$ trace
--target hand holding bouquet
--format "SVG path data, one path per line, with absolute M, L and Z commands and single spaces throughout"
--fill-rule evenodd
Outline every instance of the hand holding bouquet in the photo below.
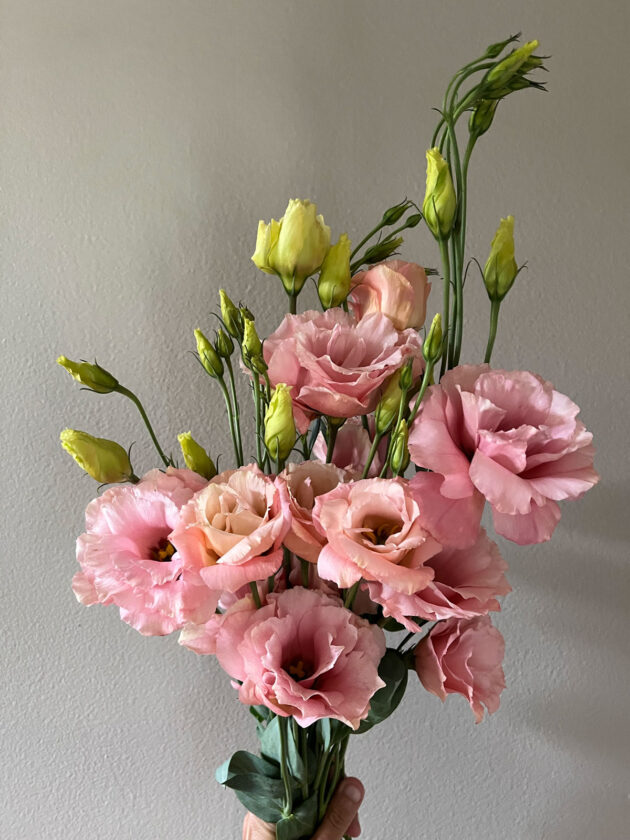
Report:
M 464 322 L 464 279 L 472 264 L 466 257 L 467 175 L 473 149 L 491 125 L 500 102 L 518 90 L 544 87 L 529 75 L 543 66 L 534 41 L 505 53 L 515 39 L 510 37 L 461 69 L 448 86 L 427 160 L 426 192 L 421 209 L 408 199 L 392 206 L 354 248 L 345 232 L 331 245 L 331 231 L 311 201 L 291 199 L 281 220 L 260 221 L 253 262 L 286 297 L 288 311 L 272 334 L 261 340 L 252 311 L 220 292 L 219 328 L 212 339 L 195 329 L 198 361 L 224 397 L 233 451 L 233 466 L 218 475 L 212 458 L 190 433 L 179 434 L 184 468 L 163 449 L 138 397 L 98 364 L 58 360 L 84 387 L 101 394 L 119 393 L 136 403 L 162 463 L 139 478 L 124 447 L 73 429 L 62 432 L 62 444 L 97 482 L 113 485 L 87 506 L 85 532 L 78 538 L 74 592 L 83 604 L 117 605 L 122 619 L 145 636 L 180 632 L 180 643 L 199 654 L 215 656 L 256 721 L 260 754 L 238 751 L 218 769 L 217 776 L 258 819 L 274 825 L 278 840 L 310 838 L 320 825 L 344 774 L 344 760 L 351 736 L 364 734 L 395 711 L 404 694 L 410 669 L 428 691 L 443 700 L 450 694 L 464 695 L 477 722 L 497 709 L 503 686 L 504 640 L 489 618 L 510 588 L 498 548 L 480 525 L 485 503 L 490 504 L 495 532 L 523 546 L 550 539 L 560 517 L 559 501 L 577 498 L 596 483 L 591 436 L 577 417 L 579 407 L 536 373 L 491 368 L 501 305 L 520 272 L 514 257 L 514 218 L 501 219 L 481 275 L 490 300 L 490 327 L 484 363 L 460 365 Z M 397 258 L 404 231 L 425 221 L 441 259 L 442 307 L 427 329 L 424 325 L 434 270 Z M 315 277 L 321 309 L 298 312 L 300 292 Z M 243 373 L 254 406 L 248 417 L 236 373 Z M 469 119 L 464 145 L 459 120 Z

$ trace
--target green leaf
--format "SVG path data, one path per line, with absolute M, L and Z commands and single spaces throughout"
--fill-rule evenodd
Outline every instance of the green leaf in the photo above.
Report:
M 277 716 L 269 722 L 264 731 L 260 734 L 261 752 L 264 757 L 280 764 L 281 760 L 281 750 L 279 724 L 279 719 Z M 297 745 L 293 736 L 293 728 L 290 724 L 287 728 L 287 746 L 289 770 L 292 776 L 303 782 L 304 772 L 304 764 Z
M 234 790 L 241 803 L 249 810 L 264 821 L 275 822 L 282 818 L 285 790 L 281 780 L 279 767 L 274 763 L 245 751 L 238 751 L 216 770 L 216 780 L 221 784 Z
M 396 650 L 388 648 L 379 665 L 379 675 L 386 685 L 377 691 L 371 700 L 370 711 L 366 719 L 361 722 L 356 734 L 362 734 L 391 715 L 401 701 L 406 689 L 408 676 L 408 667 L 405 658 Z
M 317 731 L 318 737 L 321 741 L 324 753 L 334 744 L 339 742 L 351 732 L 350 728 L 345 724 L 335 719 L 327 718 L 319 720 L 317 724 Z
M 278 821 L 276 825 L 276 834 L 277 840 L 305 840 L 312 837 L 317 827 L 317 793 L 306 800 L 289 816 Z

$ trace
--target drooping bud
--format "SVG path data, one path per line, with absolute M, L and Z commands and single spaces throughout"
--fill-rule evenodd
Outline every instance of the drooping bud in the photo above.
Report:
M 430 328 L 423 344 L 423 356 L 426 362 L 433 365 L 438 361 L 442 353 L 443 336 L 442 327 L 442 321 L 441 314 L 437 313 L 434 317 Z
M 71 429 L 64 429 L 59 436 L 63 447 L 74 459 L 81 468 L 97 481 L 102 484 L 121 483 L 135 478 L 128 454 L 122 446 L 115 442 L 107 439 L 95 437 L 85 432 Z
M 396 372 L 390 379 L 384 391 L 375 411 L 375 428 L 377 433 L 381 435 L 385 434 L 391 427 L 394 422 L 398 417 L 400 405 L 403 394 L 400 385 L 400 373 Z
M 392 453 L 390 462 L 393 470 L 396 474 L 403 474 L 410 462 L 410 454 L 408 448 L 408 440 L 409 434 L 406 420 L 402 419 L 395 430 L 391 444 L 392 448 Z
M 411 204 L 406 198 L 405 200 L 387 209 L 382 216 L 382 224 L 388 226 L 395 224 L 404 214 Z
M 515 49 L 504 59 L 491 68 L 484 79 L 484 83 L 491 89 L 498 89 L 506 86 L 528 60 L 534 51 L 539 45 L 538 40 L 532 40 Z
M 186 467 L 209 480 L 217 474 L 216 468 L 214 463 L 206 451 L 195 441 L 190 432 L 178 434 L 178 439 L 184 459 Z
M 470 134 L 478 138 L 488 131 L 492 124 L 498 103 L 500 99 L 483 99 L 472 112 L 469 121 L 469 130 Z
M 265 445 L 270 455 L 273 460 L 283 462 L 289 455 L 295 442 L 297 434 L 294 420 L 290 388 L 286 384 L 280 383 L 275 388 L 265 415 L 264 424 L 264 439 Z
M 119 384 L 118 380 L 111 374 L 95 362 L 91 364 L 87 362 L 75 362 L 62 355 L 58 357 L 57 362 L 68 371 L 73 378 L 83 386 L 98 393 L 107 394 L 116 390 Z
M 223 329 L 219 329 L 215 344 L 217 352 L 222 358 L 229 359 L 234 351 L 234 344 L 230 336 Z
M 208 374 L 214 378 L 218 378 L 222 377 L 224 368 L 221 359 L 215 349 L 207 338 L 200 329 L 195 329 L 194 333 L 197 345 L 197 349 L 201 363 Z
M 510 215 L 506 219 L 502 219 L 491 244 L 491 250 L 484 269 L 484 282 L 490 301 L 502 301 L 511 288 L 518 273 L 518 269 L 514 255 L 514 217 Z
M 242 319 L 244 329 L 242 345 L 244 357 L 250 359 L 262 357 L 262 344 L 256 330 L 254 321 L 246 317 Z
M 349 293 L 351 284 L 350 258 L 351 250 L 351 242 L 346 234 L 341 234 L 338 242 L 330 248 L 323 262 L 318 283 L 318 294 L 323 307 L 327 309 L 341 305 L 346 299 Z
M 422 211 L 428 227 L 437 239 L 444 239 L 448 238 L 454 222 L 457 205 L 457 200 L 448 164 L 437 147 L 427 150 L 426 157 L 427 161 L 426 188 Z
M 220 299 L 221 317 L 226 329 L 231 336 L 240 340 L 242 333 L 242 327 L 240 314 L 238 309 L 223 289 L 220 289 Z
M 520 37 L 520 32 L 518 35 L 512 36 L 502 41 L 491 44 L 487 49 L 484 55 L 484 58 L 497 58 L 504 49 L 507 46 L 515 41 Z

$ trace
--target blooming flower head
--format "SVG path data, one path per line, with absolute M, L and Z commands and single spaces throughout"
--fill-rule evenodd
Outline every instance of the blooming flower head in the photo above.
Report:
M 381 387 L 387 378 L 411 356 L 421 358 L 420 340 L 414 330 L 397 331 L 387 317 L 380 313 L 370 314 L 358 321 L 337 307 L 323 313 L 310 311 L 297 315 L 287 315 L 278 328 L 264 343 L 264 357 L 269 367 L 268 374 L 273 385 L 282 382 L 291 387 L 296 425 L 300 434 L 306 433 L 311 420 L 319 413 L 340 419 L 370 413 L 377 403 Z
M 165 635 L 181 627 L 187 621 L 204 621 L 214 612 L 217 597 L 208 589 L 195 571 L 184 567 L 183 560 L 170 540 L 171 532 L 178 523 L 180 510 L 207 482 L 191 470 L 180 470 L 169 467 L 165 473 L 158 470 L 150 471 L 138 484 L 113 487 L 89 504 L 86 511 L 86 532 L 77 539 L 77 559 L 82 569 L 73 578 L 73 589 L 78 600 L 87 605 L 98 603 L 118 605 L 123 620 L 145 635 Z
M 199 653 L 215 653 L 221 665 L 233 679 L 239 681 L 238 692 L 242 702 L 249 705 L 263 704 L 280 716 L 292 716 L 304 728 L 323 718 L 335 718 L 356 729 L 369 712 L 370 698 L 384 684 L 378 675 L 378 665 L 385 651 L 384 631 L 344 608 L 340 600 L 315 590 L 297 587 L 267 597 L 267 604 L 256 611 L 251 598 L 238 602 L 223 615 L 213 617 L 206 626 L 185 628 L 181 636 L 181 643 Z
M 467 699 L 478 723 L 483 719 L 484 706 L 490 714 L 499 709 L 500 695 L 505 686 L 505 681 L 502 666 L 505 645 L 502 635 L 492 624 L 488 616 L 481 616 L 470 619 L 450 619 L 436 625 L 415 649 L 416 671 L 424 687 L 443 701 L 452 693 L 461 694 Z
M 329 493 L 316 499 L 312 520 L 328 541 L 318 557 L 318 570 L 321 576 L 334 582 L 342 588 L 349 588 L 362 579 L 387 585 L 399 592 L 410 595 L 422 589 L 433 579 L 434 571 L 426 562 L 442 547 L 423 527 L 420 507 L 403 478 L 390 479 L 367 479 L 340 485 Z
M 433 570 L 434 577 L 424 588 L 411 595 L 401 593 L 384 583 L 370 582 L 367 586 L 371 599 L 382 606 L 384 615 L 393 617 L 411 631 L 417 632 L 417 625 L 413 620 L 414 616 L 428 620 L 440 620 L 453 617 L 468 618 L 501 609 L 497 597 L 512 591 L 505 576 L 507 565 L 501 556 L 495 543 L 481 530 L 475 543 L 465 549 L 446 547 L 426 561 L 425 565 Z
M 436 386 L 429 388 L 420 412 L 411 430 L 409 448 L 413 462 L 442 476 L 440 494 L 448 500 L 464 500 L 479 494 L 491 504 L 496 532 L 519 544 L 537 543 L 549 539 L 560 517 L 559 500 L 578 498 L 599 480 L 593 466 L 592 436 L 576 418 L 579 408 L 569 398 L 555 390 L 550 383 L 529 372 L 492 370 L 487 365 L 458 367 L 447 373 Z
M 244 585 L 273 574 L 282 563 L 282 541 L 290 526 L 291 520 L 286 487 L 283 481 L 266 476 L 253 464 L 236 470 L 223 472 L 206 485 L 182 510 L 178 524 L 170 538 L 187 567 L 196 569 L 208 587 L 213 590 L 235 592 Z
M 380 312 L 389 317 L 396 329 L 401 330 L 409 328 L 419 329 L 424 323 L 426 315 L 426 304 L 431 287 L 423 267 L 416 264 L 394 259 L 373 266 L 365 271 L 360 272 L 352 278 L 352 289 L 349 302 L 353 312 L 359 318 L 374 312 Z
M 286 482 L 289 495 L 289 505 L 292 518 L 291 527 L 284 539 L 284 545 L 299 557 L 315 564 L 326 539 L 319 533 L 312 520 L 312 512 L 317 497 L 327 493 L 333 489 L 341 482 L 347 480 L 347 475 L 335 466 L 314 461 L 288 464 L 281 476 Z

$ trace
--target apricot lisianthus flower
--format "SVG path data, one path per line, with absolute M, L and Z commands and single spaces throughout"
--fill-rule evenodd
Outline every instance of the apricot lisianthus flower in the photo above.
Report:
M 352 277 L 352 289 L 349 299 L 351 309 L 358 318 L 374 312 L 381 312 L 391 320 L 396 329 L 401 330 L 409 328 L 419 329 L 424 323 L 426 316 L 426 305 L 431 286 L 423 267 L 416 264 L 395 259 L 376 264 Z

